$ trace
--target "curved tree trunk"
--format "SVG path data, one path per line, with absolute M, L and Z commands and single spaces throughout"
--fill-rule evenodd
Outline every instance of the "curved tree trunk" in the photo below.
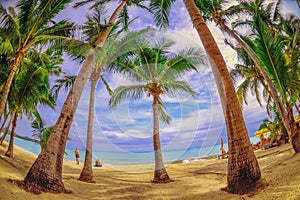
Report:
M 154 148 L 155 164 L 154 179 L 151 181 L 154 183 L 163 183 L 170 182 L 171 180 L 164 166 L 164 165 L 161 148 L 159 131 L 159 127 L 158 108 L 158 96 L 154 96 L 153 99 L 153 144 Z
M 0 107 L 0 121 L 3 115 L 5 106 L 10 89 L 11 84 L 16 71 L 21 62 L 24 57 L 25 53 L 23 49 L 19 49 L 16 54 L 15 59 L 11 66 L 10 67 L 11 70 L 7 80 L 4 87 L 1 98 Z
M 298 105 L 296 103 L 295 105 L 296 110 L 298 114 L 299 116 L 300 114 L 300 110 Z
M 11 158 L 13 157 L 13 153 L 14 141 L 14 136 L 16 125 L 18 113 L 17 115 L 17 111 L 12 118 L 13 118 L 12 125 L 12 131 L 11 131 L 9 144 L 6 154 L 5 152 L 5 156 L 7 156 Z
M 7 126 L 3 135 L 0 140 L 0 145 L 2 145 L 5 138 L 7 134 L 12 123 L 14 114 L 10 116 L 12 117 L 11 118 Z
M 210 60 L 213 73 L 216 81 L 225 118 L 228 138 L 229 155 L 228 160 L 228 165 L 227 190 L 231 193 L 239 193 L 239 194 L 248 192 L 260 179 L 261 175 L 258 163 L 253 151 L 240 107 L 230 75 L 226 66 L 226 64 L 216 43 L 193 0 L 183 0 L 184 3 L 189 13 L 193 23 L 208 55 Z
M 94 182 L 93 180 L 92 161 L 92 150 L 93 130 L 94 119 L 95 99 L 95 93 L 96 85 L 100 77 L 98 72 L 97 74 L 94 70 L 91 74 L 90 80 L 91 84 L 90 97 L 89 111 L 88 124 L 87 134 L 86 143 L 86 149 L 85 160 L 84 165 L 79 178 L 80 181 L 89 182 L 89 183 Z
M 293 112 L 290 112 L 290 107 L 287 103 L 285 107 L 284 107 L 279 96 L 275 86 L 273 82 L 260 64 L 260 62 L 252 51 L 244 41 L 240 39 L 240 37 L 233 31 L 222 21 L 221 20 L 219 24 L 218 22 L 220 21 L 215 22 L 218 24 L 239 43 L 240 46 L 244 48 L 247 53 L 253 61 L 258 68 L 260 72 L 261 73 L 270 89 L 270 94 L 275 103 L 277 109 L 281 118 L 282 118 L 284 124 L 288 132 L 291 139 L 291 143 L 296 153 L 300 152 L 300 131 L 296 126 L 296 122 L 295 124 Z
M 2 132 L 5 125 L 7 121 L 7 119 L 8 119 L 10 114 L 8 113 L 5 117 L 0 129 L 0 134 Z M 0 140 L 1 140 L 1 139 L 0 138 Z
M 70 129 L 79 100 L 88 76 L 90 74 L 90 70 L 89 66 L 92 66 L 94 62 L 93 56 L 91 53 L 85 60 L 72 88 L 69 93 L 65 101 L 58 119 L 47 142 L 38 157 L 33 164 L 23 182 L 22 187 L 27 191 L 35 193 L 46 192 L 51 192 L 56 193 L 67 192 L 63 184 L 62 179 L 62 170 L 63 160 L 67 137 Z
M 27 191 L 35 193 L 48 192 L 58 193 L 67 192 L 62 181 L 62 172 L 63 158 L 66 142 L 76 109 L 77 109 L 78 103 L 85 85 L 88 77 L 91 73 L 94 62 L 94 57 L 93 52 L 91 52 L 86 58 L 77 76 L 74 84 L 67 97 L 63 106 L 59 117 L 48 140 L 46 144 L 32 166 L 24 180 L 20 185 L 22 187 Z M 100 41 L 95 43 L 95 46 L 102 47 L 112 28 L 112 26 L 108 26 L 106 31 L 102 31 L 99 35 Z M 110 23 L 114 23 L 117 17 L 126 4 L 125 0 L 116 8 L 109 21 Z

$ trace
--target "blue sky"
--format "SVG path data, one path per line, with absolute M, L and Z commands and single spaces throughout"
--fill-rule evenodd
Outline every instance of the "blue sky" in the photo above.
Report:
M 219 143 L 221 137 L 227 140 L 225 123 L 214 79 L 209 66 L 201 66 L 198 73 L 190 73 L 181 78 L 188 81 L 197 93 L 197 98 L 195 99 L 187 95 L 183 96 L 171 97 L 163 95 L 161 97 L 166 104 L 168 112 L 173 119 L 170 125 L 160 124 L 160 130 L 162 149 L 167 150 L 184 149 L 212 145 Z M 96 91 L 96 101 L 94 131 L 94 149 L 105 151 L 152 151 L 152 117 L 151 98 L 145 97 L 137 101 L 133 100 L 125 101 L 115 109 L 110 109 L 108 105 L 109 96 L 102 83 L 99 81 Z M 200 47 L 202 46 L 199 38 L 181 1 L 176 1 L 171 10 L 170 26 L 169 30 L 164 33 L 165 37 L 170 38 L 176 42 L 171 51 L 175 52 L 188 47 Z M 85 144 L 86 133 L 88 117 L 90 84 L 87 83 L 80 101 L 69 136 L 72 139 L 67 142 L 67 147 L 72 148 L 76 147 L 84 148 Z M 260 107 L 253 96 L 248 96 L 248 105 L 244 107 L 243 112 L 249 135 L 252 136 L 263 119 L 267 118 L 265 109 Z M 228 66 L 228 68 L 232 68 L 236 62 L 236 56 L 233 50 L 224 44 L 222 33 L 212 24 L 208 24 L 218 44 Z M 136 30 L 154 25 L 152 16 L 136 8 L 130 10 L 132 17 L 140 16 L 136 21 L 132 23 L 131 28 Z M 41 113 L 49 126 L 55 124 L 66 96 L 62 93 L 59 98 L 58 105 L 54 112 L 45 108 L 40 108 Z M 60 15 L 59 19 L 67 18 L 72 21 L 83 23 L 87 7 L 83 7 L 76 10 L 69 8 Z M 116 75 L 105 75 L 112 89 L 122 85 L 130 84 L 130 82 Z M 18 125 L 16 132 L 21 135 L 32 136 L 32 130 L 27 120 L 23 118 Z M 76 75 L 80 67 L 75 63 L 68 60 L 62 67 L 69 75 Z M 290 11 L 297 9 L 295 1 L 286 1 L 285 9 Z M 0 0 L 3 5 L 13 4 L 11 1 Z

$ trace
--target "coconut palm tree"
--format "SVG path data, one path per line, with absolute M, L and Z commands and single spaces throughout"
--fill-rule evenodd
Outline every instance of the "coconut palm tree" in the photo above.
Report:
M 52 70 L 52 63 L 49 65 L 39 65 L 44 62 L 40 60 L 41 54 L 31 53 L 26 55 L 26 59 L 24 59 L 21 63 L 12 82 L 12 87 L 8 96 L 8 106 L 11 113 L 12 111 L 12 129 L 10 137 L 10 141 L 8 149 L 5 155 L 13 158 L 13 149 L 14 133 L 17 123 L 17 119 L 22 117 L 22 114 L 26 114 L 27 116 L 31 116 L 33 112 L 37 111 L 37 106 L 40 104 L 47 105 L 54 109 L 55 102 L 53 97 L 48 94 L 50 88 L 48 80 L 49 78 L 49 71 Z
M 10 41 L 11 42 L 13 50 L 11 57 L 15 58 L 9 63 L 10 72 L 2 92 L 0 107 L 0 119 L 2 117 L 5 105 L 12 81 L 16 71 L 24 57 L 26 52 L 29 51 L 32 46 L 39 43 L 45 43 L 50 41 L 59 40 L 69 35 L 69 31 L 73 25 L 64 20 L 54 23 L 53 20 L 56 15 L 65 8 L 65 6 L 72 0 L 55 0 L 51 1 L 31 0 L 20 0 L 16 7 L 18 12 L 12 7 L 5 9 L 1 4 L 0 7 L 1 26 L 0 33 L 0 37 Z
M 73 86 L 67 96 L 58 119 L 46 144 L 24 179 L 22 186 L 25 190 L 38 193 L 50 191 L 58 193 L 67 192 L 62 181 L 62 174 L 63 154 L 66 145 L 66 141 L 78 104 L 81 94 L 94 65 L 94 61 L 95 49 L 88 49 L 84 61 Z M 116 21 L 119 15 L 126 5 L 130 5 L 136 2 L 138 3 L 143 1 L 136 1 L 122 0 L 113 12 L 107 24 L 115 24 Z M 101 49 L 113 27 L 108 25 L 97 37 L 93 46 Z M 133 36 L 132 41 L 136 40 Z
M 194 1 L 190 0 L 183 0 L 193 23 L 208 55 L 210 59 L 212 69 L 217 85 L 222 105 L 223 111 L 225 117 L 228 140 L 229 151 L 228 164 L 227 190 L 232 193 L 243 193 L 247 192 L 249 188 L 253 187 L 260 179 L 261 175 L 258 163 L 254 154 L 249 138 L 247 130 L 231 78 L 222 55 L 212 35 L 207 26 Z
M 184 50 L 175 57 L 168 57 L 167 50 L 172 43 L 163 43 L 159 41 L 155 44 L 149 40 L 150 45 L 147 47 L 138 49 L 135 56 L 131 55 L 123 60 L 121 59 L 111 65 L 109 69 L 123 74 L 131 80 L 134 81 L 134 85 L 124 86 L 119 86 L 115 91 L 110 100 L 110 106 L 115 107 L 123 100 L 127 98 L 140 99 L 145 93 L 153 98 L 153 102 L 152 106 L 153 112 L 153 142 L 155 162 L 154 176 L 153 183 L 168 182 L 171 180 L 164 166 L 160 141 L 159 124 L 159 109 L 165 107 L 161 98 L 163 94 L 174 96 L 183 92 L 190 94 L 195 97 L 196 93 L 192 89 L 186 81 L 177 79 L 184 73 L 190 70 L 196 69 L 196 64 L 199 63 L 199 52 L 191 50 L 188 51 Z M 189 59 L 194 55 L 195 59 Z
M 265 23 L 267 27 L 272 33 L 272 35 L 276 32 L 279 27 L 276 23 L 272 23 L 276 20 L 283 19 L 278 11 L 280 1 L 275 2 L 270 4 L 265 8 L 263 5 L 264 0 L 258 0 L 254 2 L 246 3 L 248 2 L 241 2 L 239 6 L 234 6 L 230 8 L 226 11 L 221 11 L 221 6 L 222 0 L 218 1 L 213 1 L 207 0 L 205 1 L 198 1 L 197 5 L 200 11 L 204 13 L 206 18 L 212 20 L 225 31 L 230 35 L 235 38 L 239 45 L 244 48 L 253 61 L 263 77 L 269 88 L 270 94 L 273 99 L 287 129 L 291 135 L 295 135 L 293 145 L 295 152 L 299 152 L 300 140 L 298 136 L 299 134 L 294 127 L 295 126 L 291 110 L 290 108 L 285 108 L 281 100 L 280 96 L 278 92 L 279 88 L 277 88 L 278 84 L 274 83 L 272 78 L 259 59 L 247 42 L 242 39 L 231 29 L 225 24 L 226 20 L 225 21 L 224 15 L 229 14 L 233 14 L 239 11 L 247 12 L 250 16 L 259 15 L 261 21 Z M 247 24 L 251 24 L 251 20 L 246 22 L 236 23 L 244 25 Z M 273 7 L 276 9 L 269 9 Z
M 10 112 L 8 116 L 8 117 L 11 116 L 10 121 L 8 123 L 2 136 L 0 139 L 0 145 L 2 145 L 5 138 L 8 133 L 13 120 L 13 114 L 12 116 L 10 115 L 14 113 Z
M 292 106 L 295 102 L 290 96 L 299 96 L 300 83 L 298 73 L 297 74 L 298 69 L 297 65 L 295 66 L 289 67 L 287 61 L 285 57 L 284 50 L 286 46 L 284 42 L 285 40 L 283 36 L 279 33 L 273 33 L 262 20 L 260 16 L 258 11 L 256 15 L 254 15 L 253 34 L 251 35 L 256 37 L 255 40 L 245 39 L 247 43 L 259 59 L 261 65 L 273 82 L 276 87 L 277 91 L 280 96 L 279 100 L 282 104 L 282 109 L 284 110 L 279 110 L 277 104 L 276 105 L 282 119 L 289 134 L 293 148 L 296 152 L 300 152 L 300 130 L 298 130 L 293 115 Z M 274 99 L 275 104 L 277 102 Z M 275 97 L 272 95 L 273 99 Z

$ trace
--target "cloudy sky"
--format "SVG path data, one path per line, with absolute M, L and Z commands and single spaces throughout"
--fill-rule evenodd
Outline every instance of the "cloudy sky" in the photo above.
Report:
M 219 143 L 221 137 L 227 140 L 225 123 L 214 79 L 209 66 L 199 66 L 199 72 L 186 74 L 183 79 L 189 82 L 195 91 L 197 91 L 197 98 L 194 99 L 187 95 L 183 96 L 171 97 L 163 95 L 161 97 L 166 104 L 167 110 L 172 119 L 171 125 L 160 124 L 161 143 L 164 150 L 169 150 L 182 149 L 212 145 Z M 102 82 L 99 82 L 96 89 L 95 99 L 94 148 L 95 150 L 116 151 L 152 151 L 152 98 L 145 97 L 139 100 L 130 100 L 122 102 L 117 108 L 113 109 L 108 107 L 109 96 Z M 181 0 L 178 0 L 173 6 L 170 15 L 170 26 L 169 30 L 162 34 L 166 37 L 175 41 L 175 45 L 172 46 L 171 51 L 175 53 L 182 49 L 190 47 L 202 47 L 200 40 L 193 26 Z M 84 148 L 86 134 L 89 104 L 89 96 L 90 86 L 88 82 L 83 92 L 69 136 L 72 139 L 67 142 L 67 147 L 73 148 L 75 147 Z M 265 109 L 260 107 L 253 96 L 248 96 L 248 105 L 243 107 L 243 112 L 249 135 L 252 136 L 257 129 L 262 120 L 268 117 L 266 114 Z M 233 50 L 224 44 L 224 38 L 221 32 L 213 24 L 209 24 L 210 29 L 216 40 L 227 64 L 228 68 L 232 68 L 236 62 L 236 56 Z M 131 29 L 136 30 L 147 27 L 153 27 L 153 20 L 152 16 L 137 8 L 133 8 L 129 10 L 132 17 L 139 16 L 139 18 L 132 23 Z M 67 18 L 78 23 L 83 23 L 87 10 L 87 6 L 76 10 L 69 8 L 62 13 L 58 19 L 62 19 Z M 40 109 L 41 112 L 48 125 L 54 125 L 58 117 L 62 105 L 65 99 L 65 95 L 61 94 L 59 98 L 58 105 L 54 112 L 45 108 Z M 130 84 L 130 82 L 116 75 L 109 75 L 105 75 L 112 89 L 122 85 Z M 17 130 L 17 134 L 32 136 L 32 130 L 27 120 L 23 119 L 18 125 Z M 67 62 L 63 65 L 63 69 L 70 75 L 76 75 L 80 67 L 78 64 L 70 61 L 66 58 Z M 290 11 L 297 9 L 295 1 L 286 1 L 284 10 Z M 11 1 L 1 0 L 1 3 L 6 6 L 13 3 Z M 111 4 L 111 9 L 115 6 Z

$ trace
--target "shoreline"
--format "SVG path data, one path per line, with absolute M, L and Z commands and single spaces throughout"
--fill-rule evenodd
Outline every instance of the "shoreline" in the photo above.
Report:
M 124 165 L 147 164 L 154 164 L 154 155 L 152 151 L 146 152 L 121 152 L 97 151 L 93 151 L 93 162 L 98 159 L 105 164 L 112 165 Z M 178 163 L 182 163 L 186 160 L 198 160 L 214 158 L 217 156 L 220 151 L 219 149 L 219 145 L 213 145 L 215 146 L 210 146 L 180 150 L 176 150 L 164 151 L 163 155 L 166 164 Z M 38 155 L 40 152 L 40 147 L 38 143 L 33 142 L 29 140 L 25 140 L 21 138 L 15 138 L 15 145 L 20 147 L 29 152 L 32 152 Z M 66 153 L 63 159 L 71 162 L 75 161 L 74 152 L 75 148 L 66 148 L 67 156 Z M 80 149 L 80 162 L 84 162 L 85 149 Z M 4 140 L 9 140 L 9 137 Z M 208 153 L 202 153 L 207 152 Z

